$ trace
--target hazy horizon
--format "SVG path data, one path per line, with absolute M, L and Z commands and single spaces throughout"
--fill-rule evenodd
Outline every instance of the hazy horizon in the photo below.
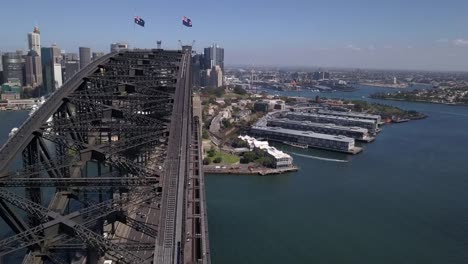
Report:
M 370 0 L 354 1 L 294 1 L 282 2 L 261 0 L 253 2 L 244 0 L 226 3 L 210 0 L 197 2 L 182 0 L 177 5 L 167 0 L 157 2 L 144 0 L 137 3 L 125 2 L 114 4 L 86 0 L 79 3 L 64 1 L 30 2 L 22 0 L 2 4 L 3 14 L 0 18 L 2 39 L 0 51 L 5 52 L 26 49 L 26 37 L 36 24 L 41 29 L 41 46 L 49 46 L 54 43 L 67 52 L 78 53 L 78 46 L 91 47 L 93 51 L 109 51 L 110 42 L 127 41 L 132 47 L 154 48 L 157 40 L 162 40 L 163 48 L 172 49 L 178 48 L 178 39 L 187 44 L 196 39 L 194 49 L 200 52 L 214 42 L 225 48 L 225 64 L 260 65 L 306 67 L 320 67 L 441 71 L 468 71 L 468 18 L 466 14 L 468 3 L 464 1 L 441 2 L 437 1 L 405 1 L 397 0 L 390 3 L 376 3 Z M 193 28 L 183 28 L 181 21 L 182 15 L 192 18 Z M 133 25 L 134 14 L 146 20 L 145 28 Z

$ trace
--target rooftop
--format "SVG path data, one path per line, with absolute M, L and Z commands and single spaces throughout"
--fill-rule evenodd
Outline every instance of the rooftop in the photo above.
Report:
M 333 129 L 347 131 L 353 131 L 360 132 L 365 134 L 368 133 L 368 129 L 359 127 L 353 127 L 341 126 L 330 123 L 330 124 L 321 123 L 317 123 L 310 121 L 301 121 L 293 120 L 285 118 L 281 118 L 277 119 L 271 119 L 267 121 L 273 121 L 287 124 L 306 125 L 312 127 L 332 128 Z
M 323 139 L 336 141 L 350 143 L 354 143 L 355 141 L 354 139 L 349 137 L 343 136 L 338 136 L 325 134 L 317 133 L 309 131 L 302 131 L 298 130 L 286 129 L 278 127 L 262 127 L 254 126 L 253 129 L 263 131 L 270 132 L 274 132 L 298 136 Z
M 239 136 L 238 138 L 245 141 L 250 145 L 251 149 L 256 148 L 258 148 L 266 151 L 276 159 L 285 158 L 290 158 L 291 156 L 279 150 L 274 147 L 269 146 L 269 145 L 268 141 L 259 141 L 253 137 L 247 135 L 245 136 Z
M 363 123 L 374 124 L 377 122 L 373 120 L 372 120 L 356 118 L 341 116 L 326 115 L 313 113 L 304 113 L 296 112 L 292 112 L 288 114 L 288 116 L 292 115 L 293 116 L 313 117 L 317 117 L 330 119 L 343 120 L 354 121 Z
M 322 110 L 318 110 L 318 113 L 321 114 L 326 114 L 343 116 L 347 116 L 362 117 L 370 118 L 375 119 L 379 119 L 382 117 L 379 115 L 375 115 L 363 113 L 355 112 L 344 112 L 328 110 L 320 109 Z

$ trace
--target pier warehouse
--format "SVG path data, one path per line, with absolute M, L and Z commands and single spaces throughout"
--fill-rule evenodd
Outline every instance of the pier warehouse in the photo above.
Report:
M 340 135 L 349 137 L 353 138 L 357 140 L 368 142 L 374 140 L 374 137 L 371 137 L 368 132 L 368 129 L 359 127 L 352 127 L 340 126 L 333 124 L 314 123 L 310 121 L 298 121 L 286 119 L 269 119 L 267 122 L 267 126 L 274 127 L 279 127 L 287 129 L 299 130 L 306 131 L 310 131 L 318 133 L 334 135 Z
M 308 131 L 301 131 L 281 128 L 279 127 L 265 127 L 255 126 L 251 128 L 251 133 L 256 136 L 265 138 L 271 140 L 282 142 L 298 143 L 310 147 L 318 148 L 347 153 L 356 154 L 363 150 L 361 149 L 363 148 L 355 147 L 355 139 L 343 136 L 338 136 L 316 133 Z
M 318 114 L 326 115 L 339 116 L 349 117 L 354 118 L 370 120 L 376 121 L 378 124 L 382 123 L 381 116 L 379 115 L 365 114 L 367 113 L 349 112 L 333 111 L 329 110 L 322 109 L 318 110 Z
M 319 123 L 331 123 L 342 126 L 355 127 L 360 127 L 368 129 L 369 133 L 375 135 L 379 131 L 377 122 L 372 120 L 354 118 L 338 116 L 325 115 L 313 113 L 307 113 L 291 112 L 282 116 L 289 119 L 301 121 L 309 121 Z

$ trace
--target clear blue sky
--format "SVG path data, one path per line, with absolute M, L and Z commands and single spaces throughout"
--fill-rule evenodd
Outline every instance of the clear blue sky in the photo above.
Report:
M 468 0 L 435 1 L 431 0 L 325 0 L 318 1 L 312 0 L 237 0 L 233 1 L 199 0 L 186 1 L 152 0 L 127 1 L 123 0 L 97 0 L 61 1 L 51 0 L 35 1 L 15 0 L 2 2 L 0 21 L 0 51 L 12 51 L 25 47 L 26 36 L 37 24 L 40 28 L 43 47 L 54 43 L 68 52 L 77 52 L 79 46 L 88 46 L 97 51 L 108 51 L 110 42 L 125 41 L 136 47 L 154 47 L 157 40 L 162 40 L 164 48 L 177 48 L 179 39 L 186 43 L 196 40 L 195 49 L 199 50 L 215 41 L 225 48 L 226 64 L 305 66 L 332 66 L 378 68 L 461 70 L 468 71 Z M 134 27 L 133 15 L 139 15 L 146 20 L 146 28 Z M 185 15 L 193 20 L 193 28 L 182 27 L 180 18 Z

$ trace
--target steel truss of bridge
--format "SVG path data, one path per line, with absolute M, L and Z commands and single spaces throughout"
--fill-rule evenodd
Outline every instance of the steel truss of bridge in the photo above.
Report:
M 0 216 L 11 231 L 0 240 L 0 259 L 7 263 L 103 263 L 105 259 L 117 263 L 210 263 L 203 173 L 200 166 L 201 158 L 198 118 L 194 118 L 192 112 L 191 67 L 191 47 L 185 46 L 181 51 L 153 50 L 130 50 L 107 54 L 88 65 L 52 94 L 41 107 L 30 116 L 0 150 Z

